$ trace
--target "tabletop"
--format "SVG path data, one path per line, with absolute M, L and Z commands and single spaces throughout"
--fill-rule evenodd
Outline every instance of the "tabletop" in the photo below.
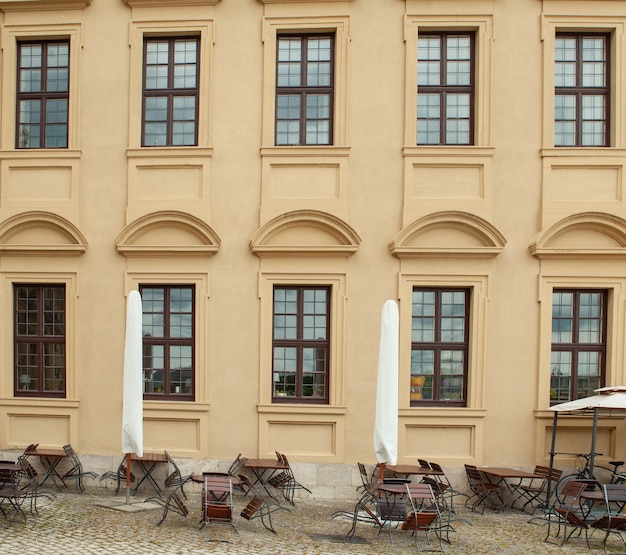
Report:
M 426 468 L 416 465 L 387 465 L 385 468 L 396 474 L 411 475 L 444 475 L 443 471 L 438 471 L 431 469 Z
M 27 453 L 28 456 L 49 457 L 53 457 L 62 458 L 68 456 L 63 449 L 45 448 L 39 448 L 39 446 L 36 450 L 32 450 Z
M 260 459 L 247 459 L 244 463 L 244 467 L 251 468 L 274 469 L 286 469 L 289 467 L 275 459 Z
M 519 470 L 514 468 L 500 467 L 478 467 L 478 471 L 500 478 L 538 478 L 542 477 L 530 472 Z
M 156 463 L 161 462 L 169 462 L 164 452 L 157 452 L 155 453 L 145 453 L 140 457 L 135 453 L 131 454 L 131 461 L 154 462 Z

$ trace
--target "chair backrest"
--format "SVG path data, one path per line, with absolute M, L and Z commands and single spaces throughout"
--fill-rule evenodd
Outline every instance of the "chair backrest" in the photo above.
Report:
M 579 496 L 586 488 L 588 484 L 574 480 L 568 480 L 565 484 L 560 493 L 560 512 L 567 511 L 577 505 Z
M 432 469 L 431 463 L 430 463 L 424 459 L 417 458 L 419 464 L 421 468 L 428 469 L 428 470 Z
M 62 447 L 67 457 L 75 468 L 81 469 L 82 467 L 79 459 L 73 448 L 70 444 L 67 444 Z
M 546 478 L 549 476 L 550 472 L 550 468 L 545 466 L 540 465 L 536 465 L 533 471 L 533 474 L 539 477 Z
M 483 478 L 479 470 L 474 466 L 465 464 L 465 468 L 466 474 L 470 487 L 475 485 L 482 484 Z
M 233 461 L 229 467 L 227 471 L 229 475 L 234 476 L 238 476 L 240 470 L 248 459 L 242 456 L 240 452 Z
M 614 503 L 619 505 L 623 505 L 626 501 L 626 484 L 606 484 L 602 486 L 606 505 L 609 506 L 609 503 Z

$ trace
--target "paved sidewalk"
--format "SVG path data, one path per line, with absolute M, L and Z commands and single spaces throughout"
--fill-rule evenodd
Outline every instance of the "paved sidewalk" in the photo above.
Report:
M 351 526 L 346 520 L 329 518 L 336 509 L 350 509 L 350 503 L 298 499 L 291 512 L 281 511 L 272 516 L 278 535 L 267 531 L 258 519 L 251 522 L 237 518 L 238 535 L 225 526 L 212 527 L 211 537 L 226 539 L 232 543 L 208 543 L 205 532 L 198 529 L 200 493 L 190 493 L 188 504 L 191 514 L 186 518 L 171 513 L 160 527 L 156 526 L 161 517 L 162 509 L 128 513 L 97 506 L 102 502 L 114 498 L 110 490 L 93 488 L 81 495 L 64 492 L 57 494 L 54 502 L 43 499 L 39 503 L 39 515 L 11 523 L 0 518 L 0 554 L 70 555 L 101 554 L 159 555 L 163 554 L 186 555 L 213 553 L 235 555 L 269 554 L 292 555 L 368 555 L 415 553 L 414 541 L 409 533 L 398 530 L 392 532 L 393 544 L 386 532 L 380 535 L 369 525 L 359 524 L 356 535 L 362 542 L 344 543 L 311 539 L 313 535 L 325 535 L 340 541 Z M 443 544 L 445 552 L 450 554 L 505 555 L 511 554 L 536 555 L 552 554 L 567 555 L 589 553 L 583 538 L 573 539 L 563 548 L 543 542 L 547 527 L 528 523 L 529 516 L 512 510 L 501 513 L 487 511 L 484 516 L 462 509 L 459 514 L 472 523 L 455 523 L 456 532 L 451 535 L 452 545 Z M 602 555 L 601 534 L 592 537 L 592 554 Z M 609 541 L 610 552 L 626 552 L 626 548 L 615 538 Z M 237 504 L 242 507 L 245 501 L 239 497 Z

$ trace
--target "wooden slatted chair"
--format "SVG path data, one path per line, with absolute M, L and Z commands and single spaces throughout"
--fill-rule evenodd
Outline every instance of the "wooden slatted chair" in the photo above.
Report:
M 604 552 L 607 553 L 607 543 L 611 533 L 617 535 L 626 548 L 626 539 L 623 534 L 626 533 L 626 514 L 623 513 L 626 502 L 626 485 L 622 484 L 608 484 L 603 486 L 604 505 L 606 509 L 605 514 L 589 524 L 591 528 L 601 530 L 605 532 L 603 543 Z
M 207 541 L 227 541 L 225 540 L 217 540 L 210 537 L 210 528 L 214 525 L 227 525 L 238 534 L 238 532 L 235 526 L 232 493 L 232 483 L 231 478 L 227 474 L 205 473 L 201 495 L 202 510 L 201 529 L 206 529 L 207 535 Z
M 503 494 L 506 486 L 490 483 L 479 470 L 474 466 L 465 464 L 467 480 L 472 494 L 466 501 L 466 505 L 472 501 L 471 508 L 474 513 L 478 507 L 482 508 L 481 514 L 484 514 L 485 505 L 496 510 L 503 510 L 504 506 Z
M 244 490 L 246 495 L 250 493 L 252 497 L 251 501 L 244 507 L 240 514 L 243 519 L 252 520 L 256 518 L 260 518 L 263 525 L 266 529 L 276 534 L 272 521 L 272 514 L 278 511 L 283 510 L 290 512 L 288 508 L 281 506 L 278 502 L 273 499 L 263 497 L 247 476 L 241 473 L 238 477 L 241 485 L 240 487 Z
M 411 530 L 414 534 L 416 549 L 421 552 L 420 545 L 418 539 L 418 532 L 424 532 L 429 548 L 431 547 L 430 536 L 431 531 L 437 536 L 439 545 L 438 551 L 443 551 L 442 540 L 449 542 L 449 533 L 452 529 L 450 525 L 449 518 L 444 518 L 438 504 L 436 495 L 430 484 L 406 484 L 407 494 L 407 498 L 410 504 L 411 510 L 401 526 L 401 530 Z
M 578 536 L 583 533 L 588 547 L 590 549 L 588 532 L 590 528 L 590 524 L 586 517 L 587 511 L 581 507 L 580 500 L 580 495 L 587 488 L 587 483 L 570 480 L 564 486 L 559 496 L 547 515 L 548 523 L 548 529 L 546 537 L 543 541 L 548 542 L 550 537 L 551 528 L 554 521 L 558 526 L 555 537 L 560 534 L 561 529 L 563 529 L 563 539 L 560 545 L 565 544 L 576 532 Z

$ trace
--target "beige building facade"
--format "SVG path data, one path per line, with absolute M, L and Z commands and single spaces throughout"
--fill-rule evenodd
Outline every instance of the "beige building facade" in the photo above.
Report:
M 142 293 L 144 316 L 144 444 L 147 451 L 165 449 L 192 469 L 233 459 L 237 455 L 268 457 L 278 450 L 290 456 L 320 498 L 351 493 L 355 462 L 375 463 L 372 441 L 381 307 L 387 298 L 397 300 L 400 314 L 398 462 L 433 459 L 460 476 L 463 463 L 528 466 L 548 461 L 552 419 L 549 404 L 588 395 L 598 386 L 625 384 L 626 284 L 626 93 L 626 4 L 611 0 L 1 0 L 0 259 L 0 448 L 10 453 L 33 442 L 55 448 L 69 442 L 96 470 L 110 470 L 121 457 L 122 384 L 126 296 L 136 288 Z M 624 418 L 601 420 L 597 446 L 604 459 L 626 457 Z M 568 419 L 559 437 L 559 451 L 588 451 L 587 420 Z

